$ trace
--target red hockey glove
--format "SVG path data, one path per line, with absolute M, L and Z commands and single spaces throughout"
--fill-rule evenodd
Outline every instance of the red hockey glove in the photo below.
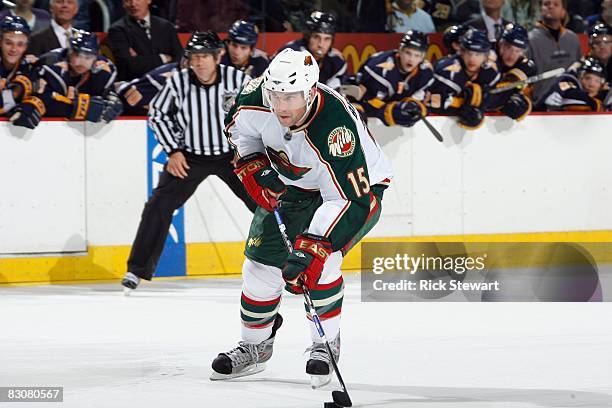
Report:
M 268 211 L 273 211 L 274 199 L 286 191 L 286 186 L 280 179 L 277 172 L 272 168 L 269 160 L 265 154 L 261 153 L 253 153 L 237 160 L 235 173 L 244 185 L 248 193 L 258 205 Z
M 294 250 L 289 256 L 282 270 L 283 279 L 291 286 L 294 292 L 301 292 L 300 281 L 302 281 L 309 289 L 313 289 L 316 285 L 320 278 L 325 262 L 333 251 L 331 243 L 327 238 L 313 234 L 304 233 L 297 236 L 294 246 Z

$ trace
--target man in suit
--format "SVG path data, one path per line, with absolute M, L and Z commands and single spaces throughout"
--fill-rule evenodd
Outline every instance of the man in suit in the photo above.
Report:
M 505 0 L 481 0 L 482 11 L 481 12 L 481 16 L 467 22 L 467 25 L 486 32 L 490 42 L 495 43 L 499 40 L 504 30 L 504 26 L 511 22 L 500 17 Z
M 168 21 L 150 14 L 149 7 L 151 0 L 124 0 L 123 4 L 127 15 L 112 25 L 108 32 L 108 42 L 118 67 L 120 80 L 129 80 L 140 77 L 155 68 L 163 64 L 180 61 L 182 54 L 182 48 L 173 25 Z
M 58 48 L 67 48 L 72 31 L 72 22 L 79 9 L 79 5 L 77 0 L 51 0 L 49 5 L 52 13 L 52 19 L 49 27 L 31 36 L 27 54 L 32 54 L 37 57 L 51 50 Z

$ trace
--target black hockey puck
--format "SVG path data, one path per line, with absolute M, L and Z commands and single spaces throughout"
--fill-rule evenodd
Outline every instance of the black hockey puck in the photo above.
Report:
M 324 408 L 339 408 L 339 406 L 334 402 L 325 402 L 324 404 Z

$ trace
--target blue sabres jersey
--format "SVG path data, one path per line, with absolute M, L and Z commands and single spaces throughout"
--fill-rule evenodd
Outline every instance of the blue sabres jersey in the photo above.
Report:
M 451 108 L 458 108 L 456 97 L 462 96 L 462 91 L 468 82 L 474 83 L 480 85 L 484 95 L 499 81 L 500 77 L 496 64 L 491 61 L 485 61 L 476 74 L 472 75 L 466 72 L 462 58 L 458 55 L 451 55 L 438 60 L 435 65 L 434 72 L 435 82 L 430 86 L 431 97 L 428 105 L 434 110 L 443 112 Z M 485 100 L 482 104 L 486 104 Z
M 574 75 L 566 73 L 560 76 L 553 85 L 541 98 L 536 106 L 536 110 L 545 111 L 591 111 L 596 112 L 611 108 L 604 106 L 603 98 L 604 99 L 607 92 L 603 91 L 595 97 L 591 97 L 586 90 L 584 90 L 580 82 Z
M 342 82 L 347 69 L 347 63 L 339 50 L 331 48 L 329 52 L 318 61 L 320 70 L 319 81 L 334 89 L 339 88 Z M 277 51 L 279 52 L 286 48 L 290 48 L 299 51 L 307 50 L 307 45 L 305 39 L 298 39 L 286 44 Z
M 36 71 L 32 64 L 28 62 L 23 58 L 13 67 L 9 69 L 6 68 L 0 56 L 0 114 L 7 113 L 23 100 L 28 98 L 32 94 L 33 88 L 36 78 Z
M 90 70 L 82 75 L 75 75 L 70 71 L 69 66 L 68 49 L 60 49 L 62 50 L 52 52 L 50 56 L 45 57 L 47 63 L 41 67 L 39 74 L 43 82 L 42 87 L 48 87 L 57 92 L 72 99 L 72 94 L 75 92 L 84 93 L 101 96 L 111 89 L 117 75 L 117 71 L 115 66 L 110 60 L 103 56 L 97 56 L 96 60 Z
M 92 96 L 105 96 L 108 92 L 113 90 L 113 85 L 117 75 L 117 71 L 114 64 L 104 56 L 97 56 L 90 70 L 82 74 L 75 74 L 70 70 L 68 52 L 67 48 L 46 53 L 41 59 L 45 61 L 38 73 L 39 77 L 36 92 L 37 96 L 41 98 L 45 105 L 48 116 L 66 116 L 68 108 L 80 93 Z
M 519 58 L 517 62 L 512 66 L 506 66 L 500 56 L 497 56 L 497 65 L 500 71 L 501 78 L 495 87 L 501 87 L 511 83 L 524 80 L 537 74 L 537 70 L 534 62 L 526 57 Z M 496 110 L 503 106 L 514 93 L 521 92 L 525 94 L 529 98 L 531 98 L 531 86 L 523 89 L 516 88 L 502 93 L 491 95 L 488 105 L 490 110 Z
M 377 53 L 369 57 L 367 61 L 362 65 L 357 75 L 357 83 L 364 86 L 366 90 L 363 96 L 362 100 L 369 100 L 373 98 L 377 98 L 385 102 L 401 100 L 407 97 L 411 97 L 420 101 L 425 99 L 427 89 L 434 82 L 433 72 L 433 68 L 429 62 L 425 60 L 411 72 L 407 73 L 401 70 L 397 55 L 397 50 L 393 50 Z

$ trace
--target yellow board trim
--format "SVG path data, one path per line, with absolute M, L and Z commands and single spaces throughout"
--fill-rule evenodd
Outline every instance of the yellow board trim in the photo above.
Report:
M 0 284 L 56 283 L 82 281 L 116 281 L 124 275 L 126 270 L 126 263 L 130 250 L 130 246 L 91 246 L 86 254 L 78 255 L 34 257 L 0 258 Z M 468 243 L 491 242 L 612 242 L 612 230 L 596 231 L 493 234 L 371 238 L 365 239 L 364 242 L 464 242 Z M 187 263 L 187 277 L 207 277 L 223 275 L 236 275 L 242 272 L 244 242 L 223 242 L 221 243 L 194 243 L 186 245 Z M 357 245 L 343 260 L 343 271 L 360 270 L 361 247 Z M 612 254 L 594 254 L 599 262 L 612 263 Z M 180 276 L 175 279 L 186 278 Z

